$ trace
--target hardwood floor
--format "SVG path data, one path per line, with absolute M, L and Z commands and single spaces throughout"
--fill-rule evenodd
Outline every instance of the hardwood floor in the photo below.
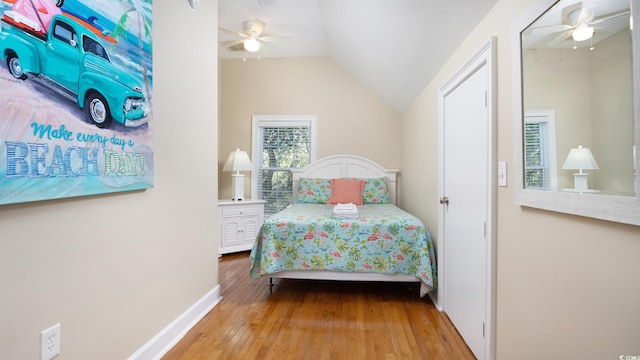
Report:
M 163 359 L 308 359 L 476 359 L 444 313 L 438 311 L 428 298 L 419 298 L 419 284 L 341 282 L 274 279 L 274 287 L 268 288 L 269 278 L 254 280 L 249 277 L 249 252 L 225 255 L 219 261 L 219 274 L 223 300 L 184 337 Z

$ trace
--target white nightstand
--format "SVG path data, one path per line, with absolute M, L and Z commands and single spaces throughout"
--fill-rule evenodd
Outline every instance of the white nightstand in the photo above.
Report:
M 218 205 L 219 211 L 220 237 L 219 255 L 229 253 L 249 250 L 252 248 L 260 228 L 264 221 L 264 208 L 265 200 L 244 200 L 240 201 L 224 200 L 219 200 Z

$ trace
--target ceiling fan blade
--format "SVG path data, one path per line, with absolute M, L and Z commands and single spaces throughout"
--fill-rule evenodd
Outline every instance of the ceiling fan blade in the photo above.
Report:
M 580 10 L 579 15 L 578 15 L 576 20 L 576 24 L 587 21 L 588 22 L 593 20 L 595 12 L 595 5 L 590 5 L 592 6 L 585 7 Z
M 256 18 L 257 19 L 251 20 L 246 20 L 242 22 L 242 24 L 243 32 L 248 35 L 254 35 L 259 36 L 262 32 L 266 24 L 262 21 Z
M 251 26 L 250 31 L 255 34 L 259 36 L 262 32 L 263 31 L 265 26 L 266 26 L 266 23 L 261 20 L 257 18 L 252 22 Z
M 237 45 L 241 44 L 244 42 L 244 39 L 239 40 L 229 41 L 219 43 L 225 48 L 230 48 Z
M 615 32 L 609 29 L 604 27 L 597 26 L 595 27 L 594 28 L 594 36 L 600 33 L 605 32 L 611 34 L 612 34 Z
M 290 40 L 293 38 L 289 36 L 272 35 L 270 34 L 264 34 L 264 35 L 256 37 L 258 40 L 266 42 L 274 42 L 280 40 Z
M 540 35 L 551 34 L 559 32 L 562 32 L 573 29 L 573 26 L 567 25 L 550 25 L 552 26 L 547 26 L 535 28 L 531 30 L 531 35 L 535 36 Z
M 235 30 L 222 27 L 218 27 L 219 30 L 222 30 L 244 38 L 248 37 L 247 36 L 245 33 Z
M 550 47 L 555 47 L 564 41 L 571 37 L 572 31 L 565 31 L 554 38 L 546 44 Z
M 569 25 L 576 25 L 577 23 L 578 14 L 582 11 L 582 2 L 579 2 L 562 8 L 561 15 L 561 23 Z
M 620 11 L 619 11 L 603 15 L 593 19 L 593 21 L 590 21 L 589 24 L 596 24 L 621 16 L 630 14 L 630 10 L 622 10 Z

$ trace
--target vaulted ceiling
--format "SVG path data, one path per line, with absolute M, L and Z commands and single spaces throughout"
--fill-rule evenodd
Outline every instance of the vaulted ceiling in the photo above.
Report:
M 265 0 L 219 0 L 219 27 L 242 32 L 242 21 L 259 19 L 266 23 L 263 33 L 281 37 L 262 43 L 259 51 L 252 53 L 241 50 L 231 51 L 220 45 L 219 54 L 220 59 L 324 56 L 328 57 L 386 101 L 396 112 L 401 113 L 411 104 L 459 45 L 488 12 L 497 0 Z M 220 42 L 239 40 L 239 35 L 221 29 L 218 33 Z

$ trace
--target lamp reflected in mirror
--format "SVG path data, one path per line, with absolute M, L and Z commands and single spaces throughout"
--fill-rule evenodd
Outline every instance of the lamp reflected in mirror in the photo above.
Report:
M 564 170 L 579 170 L 579 172 L 574 174 L 574 188 L 563 188 L 563 191 L 586 193 L 590 192 L 592 193 L 600 191 L 593 189 L 589 189 L 588 184 L 588 173 L 583 172 L 583 170 L 587 170 L 600 169 L 589 148 L 585 148 L 580 146 L 577 148 L 572 148 L 569 153 L 562 168 Z

